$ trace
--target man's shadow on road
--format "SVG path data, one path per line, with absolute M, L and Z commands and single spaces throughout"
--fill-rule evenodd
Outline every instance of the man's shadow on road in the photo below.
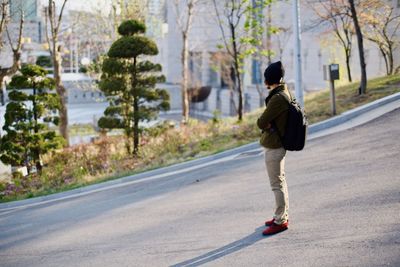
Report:
M 262 239 L 265 239 L 266 237 L 262 235 L 262 232 L 265 228 L 265 226 L 262 226 L 255 229 L 253 233 L 239 240 L 233 242 L 220 248 L 214 250 L 206 253 L 202 255 L 176 264 L 171 266 L 172 267 L 195 266 L 199 266 L 206 263 L 210 262 L 225 256 L 233 253 L 242 249 L 250 246 Z

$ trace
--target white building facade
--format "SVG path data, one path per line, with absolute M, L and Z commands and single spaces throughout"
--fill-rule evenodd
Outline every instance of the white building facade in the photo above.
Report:
M 219 69 L 212 60 L 214 54 L 221 50 L 216 47 L 222 43 L 222 37 L 212 1 L 206 1 L 196 8 L 189 36 L 190 61 L 189 66 L 192 86 L 212 86 L 213 90 L 207 102 L 197 106 L 202 110 L 211 112 L 215 109 L 220 109 L 224 115 L 233 115 L 234 111 L 225 100 L 229 98 L 230 93 L 222 78 Z M 334 63 L 339 64 L 341 78 L 338 83 L 347 83 L 347 73 L 343 49 L 332 33 L 324 33 L 324 29 L 320 27 L 309 27 L 315 22 L 316 18 L 314 11 L 302 4 L 300 10 L 302 33 L 301 37 L 302 43 L 302 86 L 305 93 L 326 88 L 329 86 L 323 75 L 323 66 Z M 158 60 L 162 65 L 169 86 L 176 85 L 175 91 L 168 90 L 173 94 L 180 95 L 179 86 L 181 81 L 182 71 L 181 57 L 182 41 L 181 32 L 177 23 L 177 16 L 174 6 L 174 1 L 165 1 L 156 0 L 158 5 L 164 8 L 162 21 L 163 29 L 169 29 L 156 38 L 160 51 Z M 271 58 L 272 62 L 279 60 L 283 62 L 286 71 L 285 80 L 289 85 L 293 84 L 295 72 L 294 61 L 294 45 L 292 8 L 292 1 L 275 1 L 271 9 L 271 22 L 273 26 L 283 29 L 279 33 L 271 36 L 271 47 L 273 54 Z M 247 111 L 259 107 L 265 95 L 260 96 L 256 88 L 256 84 L 261 88 L 263 81 L 263 71 L 267 66 L 267 62 L 258 62 L 249 57 L 245 62 L 244 82 Z M 376 45 L 368 41 L 364 41 L 368 78 L 383 76 L 386 72 L 384 61 Z M 360 79 L 360 70 L 357 41 L 354 35 L 351 63 L 353 81 Z M 388 3 L 394 6 L 397 13 L 400 9 L 400 2 L 388 0 Z M 400 65 L 399 48 L 395 54 L 395 66 Z M 180 108 L 180 103 L 172 103 L 172 108 Z M 180 99 L 176 95 L 173 99 Z M 222 98 L 222 103 L 217 104 Z

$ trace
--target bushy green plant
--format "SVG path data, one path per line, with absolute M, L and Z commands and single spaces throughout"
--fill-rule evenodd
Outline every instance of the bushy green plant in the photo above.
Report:
M 148 121 L 156 118 L 160 110 L 169 110 L 169 95 L 165 90 L 155 89 L 156 83 L 165 82 L 165 77 L 158 74 L 161 70 L 161 65 L 153 63 L 145 59 L 149 56 L 153 56 L 158 54 L 158 50 L 156 44 L 151 40 L 141 34 L 145 32 L 145 26 L 143 23 L 133 20 L 124 21 L 119 27 L 118 32 L 123 36 L 113 43 L 108 53 L 108 57 L 104 59 L 102 66 L 102 74 L 99 86 L 108 98 L 110 105 L 105 111 L 103 116 L 98 123 L 98 127 L 106 129 L 123 129 L 127 138 L 126 141 L 126 149 L 129 154 L 138 155 L 139 149 L 139 139 L 141 130 L 139 126 L 139 121 Z M 131 144 L 133 140 L 133 150 Z
M 43 67 L 49 67 L 49 68 L 53 67 L 53 63 L 51 58 L 50 56 L 40 55 L 42 56 L 38 56 L 38 58 L 36 60 L 36 65 Z
M 1 139 L 0 146 L 0 159 L 3 163 L 15 166 L 26 166 L 30 173 L 34 165 L 40 172 L 42 168 L 41 157 L 48 152 L 61 147 L 63 143 L 63 139 L 55 133 L 55 131 L 49 130 L 49 125 L 58 125 L 59 119 L 56 113 L 60 106 L 60 101 L 58 95 L 51 92 L 55 85 L 54 80 L 46 76 L 47 72 L 42 67 L 34 65 L 24 65 L 18 74 L 13 77 L 8 87 L 11 91 L 9 94 L 10 103 L 6 106 L 5 121 L 3 129 L 6 133 Z M 27 92 L 26 88 L 32 90 L 32 93 Z

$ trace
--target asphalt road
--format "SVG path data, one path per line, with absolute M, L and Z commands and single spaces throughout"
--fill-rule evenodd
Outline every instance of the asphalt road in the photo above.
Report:
M 288 231 L 266 238 L 261 235 L 264 219 L 270 219 L 273 208 L 273 196 L 270 190 L 261 153 L 239 155 L 229 160 L 160 179 L 154 179 L 78 197 L 0 213 L 0 266 L 196 266 L 200 265 L 211 266 L 400 266 L 400 141 L 400 108 L 367 124 L 338 133 L 310 141 L 304 151 L 289 153 L 287 157 L 287 172 L 290 201 L 290 223 Z

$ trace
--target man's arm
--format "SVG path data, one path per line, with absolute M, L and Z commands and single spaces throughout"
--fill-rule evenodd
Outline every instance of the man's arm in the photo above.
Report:
M 274 95 L 270 100 L 266 108 L 262 114 L 258 119 L 257 121 L 257 125 L 261 130 L 265 130 L 271 128 L 271 122 L 284 111 L 286 110 L 286 106 L 284 102 L 283 103 L 284 99 L 276 95 Z

